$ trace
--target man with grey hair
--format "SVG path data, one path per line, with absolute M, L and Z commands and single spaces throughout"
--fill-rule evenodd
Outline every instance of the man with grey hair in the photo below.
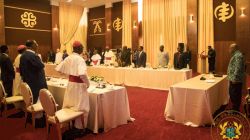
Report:
M 238 46 L 237 44 L 231 44 L 230 46 L 230 50 L 231 58 L 229 63 L 227 72 L 229 81 L 229 91 L 230 99 L 232 103 L 232 109 L 237 111 L 241 110 L 240 109 L 242 94 L 242 84 L 244 80 L 244 72 L 245 74 L 244 67 L 244 61 L 243 54 L 239 51 Z

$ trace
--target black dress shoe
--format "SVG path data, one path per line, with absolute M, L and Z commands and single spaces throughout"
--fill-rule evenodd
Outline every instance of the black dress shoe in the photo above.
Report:
M 81 129 L 73 128 L 69 130 L 68 130 L 63 133 L 62 139 L 65 140 L 73 140 L 77 138 L 80 138 L 86 135 L 86 133 L 85 129 Z
M 36 118 L 35 121 L 35 128 L 44 128 L 46 125 L 46 121 L 44 116 L 41 118 Z

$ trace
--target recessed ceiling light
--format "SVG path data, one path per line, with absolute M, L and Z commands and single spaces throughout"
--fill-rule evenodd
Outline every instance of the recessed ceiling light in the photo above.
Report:
M 71 2 L 73 0 L 68 0 L 65 2 Z

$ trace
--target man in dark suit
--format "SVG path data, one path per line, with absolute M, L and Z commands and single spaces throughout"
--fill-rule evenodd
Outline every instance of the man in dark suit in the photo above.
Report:
M 186 68 L 187 64 L 186 63 L 186 54 L 184 52 L 184 43 L 179 43 L 178 46 L 177 50 L 179 51 L 175 53 L 174 56 L 174 69 L 181 69 Z
M 208 46 L 208 58 L 209 68 L 209 72 L 210 72 L 214 73 L 215 71 L 215 61 L 216 53 L 214 49 L 210 46 Z
M 13 96 L 12 95 L 13 81 L 15 77 L 15 73 L 13 65 L 8 55 L 8 47 L 6 45 L 2 45 L 0 49 L 1 50 L 0 59 L 1 75 L 1 79 L 7 95 L 7 97 Z
M 121 56 L 122 67 L 125 67 L 130 65 L 131 64 L 131 60 L 130 59 L 131 53 L 129 49 L 126 47 L 128 46 L 124 46 L 122 51 Z
M 38 45 L 35 40 L 28 40 L 26 43 L 27 49 L 22 55 L 20 59 L 20 67 L 19 65 L 20 70 L 20 74 L 24 82 L 26 82 L 30 87 L 33 95 L 33 99 L 34 103 L 36 103 L 38 99 L 40 89 L 45 88 L 47 88 L 47 84 L 46 82 L 44 69 L 44 65 L 39 57 L 36 53 Z
M 53 50 L 51 49 L 48 53 L 48 57 L 47 62 L 51 62 L 54 63 L 55 61 L 55 54 Z
M 143 46 L 140 46 L 138 50 L 140 51 L 136 54 L 138 55 L 137 58 L 137 67 L 146 67 L 146 54 L 143 50 Z

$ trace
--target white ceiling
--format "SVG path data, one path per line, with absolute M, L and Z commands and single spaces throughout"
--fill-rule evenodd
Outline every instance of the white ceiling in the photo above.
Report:
M 68 3 L 70 3 L 79 5 L 90 8 L 99 6 L 107 4 L 108 5 L 110 5 L 112 3 L 121 1 L 123 0 L 60 0 L 64 2 L 70 1 L 72 1 Z

